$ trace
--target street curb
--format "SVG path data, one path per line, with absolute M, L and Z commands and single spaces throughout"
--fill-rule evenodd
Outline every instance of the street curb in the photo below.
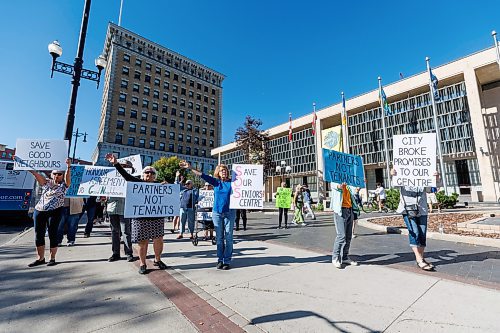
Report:
M 467 243 L 467 244 L 484 246 L 500 248 L 500 239 L 496 239 L 480 237 L 470 236 L 465 236 L 450 234 L 442 234 L 438 232 L 427 232 L 427 238 L 431 238 L 433 239 L 454 242 Z M 408 230 L 405 228 L 394 227 L 388 226 L 384 226 L 369 222 L 365 219 L 361 219 L 358 221 L 358 225 L 379 231 L 385 232 L 389 234 L 396 234 L 408 235 Z M 377 218 L 383 218 L 382 216 Z M 377 219 L 375 218 L 369 218 L 372 219 Z
M 33 227 L 29 227 L 19 234 L 10 240 L 5 243 L 1 245 L 0 246 L 0 247 L 9 246 L 12 244 L 16 243 L 17 240 L 22 237 L 32 229 L 33 229 Z

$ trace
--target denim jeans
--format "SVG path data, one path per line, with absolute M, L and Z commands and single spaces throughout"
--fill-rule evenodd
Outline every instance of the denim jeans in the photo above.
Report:
M 427 215 L 416 217 L 410 218 L 404 213 L 403 218 L 409 233 L 409 242 L 412 247 L 416 246 L 421 247 L 425 247 L 426 245 L 427 218 L 428 219 Z
M 112 239 L 112 250 L 113 256 L 120 257 L 120 240 L 122 239 L 124 243 L 124 251 L 125 255 L 132 255 L 133 253 L 131 237 L 131 219 L 125 219 L 123 215 L 113 214 L 109 215 L 110 219 L 110 223 Z
M 64 236 L 64 228 L 66 224 L 68 225 L 67 232 L 67 238 L 68 242 L 74 242 L 75 240 L 78 227 L 79 214 L 70 215 L 70 207 L 62 207 L 62 213 L 58 228 L 57 238 L 58 240 L 58 244 L 62 243 Z
M 350 244 L 352 237 L 352 227 L 354 214 L 352 208 L 341 208 L 341 215 L 334 213 L 334 219 L 336 231 L 336 236 L 333 249 L 332 260 L 338 259 L 340 261 L 347 260 L 349 252 Z
M 87 222 L 86 224 L 84 233 L 90 235 L 92 231 L 93 227 L 93 221 L 95 217 L 96 211 L 96 206 L 92 206 L 88 208 L 87 209 Z M 91 197 L 89 198 L 93 198 L 95 197 Z
M 57 236 L 59 223 L 61 219 L 62 207 L 56 209 L 47 211 L 39 211 L 35 209 L 33 217 L 34 222 L 35 236 L 35 243 L 36 247 L 45 245 L 45 234 L 48 228 L 48 232 L 50 243 L 50 248 L 57 248 L 58 244 L 57 240 Z
M 185 232 L 186 220 L 187 220 L 189 231 L 192 235 L 194 231 L 195 217 L 195 213 L 193 208 L 180 208 L 181 231 L 181 235 Z
M 213 215 L 212 215 L 216 233 L 217 253 L 218 261 L 224 264 L 230 264 L 232 258 L 233 248 L 233 231 L 235 219 L 235 210 L 229 210 L 228 212 L 220 213 L 213 212 Z

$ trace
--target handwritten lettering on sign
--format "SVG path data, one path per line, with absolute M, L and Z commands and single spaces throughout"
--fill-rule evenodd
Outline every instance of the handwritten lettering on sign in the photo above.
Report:
M 14 166 L 14 170 L 65 170 L 67 167 L 65 162 L 67 157 L 68 145 L 68 141 L 64 140 L 27 139 L 17 139 L 16 144 L 16 158 Z
M 323 149 L 323 157 L 325 173 L 325 179 L 326 181 L 340 184 L 345 183 L 349 185 L 362 188 L 366 187 L 364 173 L 363 162 L 361 157 L 357 155 L 347 154 L 332 150 L 327 149 Z
M 243 164 L 233 164 L 232 169 L 234 179 L 232 183 L 232 192 L 230 200 L 230 209 L 254 209 L 263 208 L 263 195 L 264 191 L 263 178 L 263 165 Z
M 164 185 L 156 183 L 127 182 L 127 192 L 125 204 L 125 210 L 124 214 L 126 218 L 166 217 L 178 215 L 180 208 L 180 202 L 179 198 L 180 188 L 179 184 L 172 184 Z

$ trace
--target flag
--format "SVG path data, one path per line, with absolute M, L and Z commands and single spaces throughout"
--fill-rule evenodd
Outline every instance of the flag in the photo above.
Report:
M 293 141 L 292 140 L 292 120 L 291 113 L 289 113 L 289 132 L 288 134 L 289 142 Z
M 312 121 L 312 135 L 315 136 L 316 132 L 316 124 L 317 116 L 315 110 L 313 110 Z
M 400 79 L 404 79 L 403 73 L 401 72 L 399 72 Z
M 437 77 L 433 74 L 431 69 L 429 67 L 430 79 L 432 87 L 432 92 L 433 96 L 436 101 L 440 99 L 440 96 L 438 90 L 438 81 Z
M 392 113 L 389 105 L 387 101 L 386 95 L 382 87 L 381 86 L 379 94 L 379 98 L 380 104 L 385 113 L 386 116 L 390 116 Z
M 342 120 L 342 125 L 347 125 L 347 119 L 345 107 L 345 98 L 343 92 L 342 94 L 342 118 L 341 122 Z

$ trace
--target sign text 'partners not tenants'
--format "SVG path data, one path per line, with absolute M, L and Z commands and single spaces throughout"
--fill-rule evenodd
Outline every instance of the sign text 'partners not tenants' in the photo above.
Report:
M 362 158 L 357 155 L 348 154 L 328 149 L 323 149 L 323 157 L 325 173 L 324 173 L 326 181 L 340 184 L 345 183 L 349 185 L 362 188 L 366 187 L 364 178 L 364 171 Z
M 127 192 L 125 203 L 125 207 L 124 218 L 146 218 L 175 216 L 179 214 L 180 206 L 180 184 L 167 184 L 134 182 L 127 182 Z

